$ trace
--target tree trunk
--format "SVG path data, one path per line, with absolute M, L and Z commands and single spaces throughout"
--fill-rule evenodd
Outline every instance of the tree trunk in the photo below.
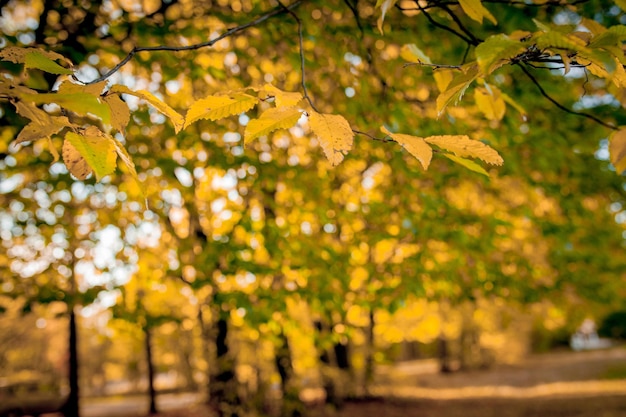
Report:
M 148 376 L 149 405 L 149 415 L 157 414 L 156 399 L 156 391 L 154 385 L 155 374 L 154 367 L 152 351 L 151 333 L 151 329 L 146 325 L 143 330 L 144 330 L 145 339 L 145 351 L 147 364 Z
M 65 417 L 80 417 L 79 402 L 79 372 L 77 330 L 76 316 L 73 305 L 72 306 L 68 306 L 70 310 L 69 321 L 69 338 L 68 342 L 69 364 L 69 369 L 68 376 L 70 392 L 62 411 Z
M 451 361 L 449 349 L 449 343 L 446 337 L 442 333 L 438 339 L 438 356 L 440 363 L 440 373 L 449 373 L 453 371 L 451 364 Z
M 374 328 L 375 326 L 374 309 L 370 307 L 369 314 L 369 325 L 367 329 L 367 342 L 365 364 L 364 380 L 363 391 L 365 395 L 369 395 L 369 388 L 374 378 Z
M 212 409 L 221 417 L 238 417 L 241 413 L 241 400 L 239 397 L 234 369 L 234 364 L 229 356 L 228 335 L 228 322 L 226 318 L 222 317 L 216 322 L 217 332 L 217 336 L 215 340 L 216 346 L 216 372 L 212 373 L 212 377 L 209 384 L 209 403 Z
M 281 385 L 283 394 L 283 398 L 281 415 L 284 417 L 292 417 L 301 416 L 303 411 L 302 404 L 299 397 L 297 388 L 293 386 L 292 380 L 293 374 L 293 364 L 291 352 L 288 340 L 285 334 L 281 333 L 279 337 L 282 344 L 276 348 L 275 361 L 277 369 L 281 378 Z

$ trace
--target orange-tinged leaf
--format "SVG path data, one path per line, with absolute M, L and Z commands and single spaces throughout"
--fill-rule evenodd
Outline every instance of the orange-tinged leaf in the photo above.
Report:
M 302 94 L 298 92 L 285 92 L 270 84 L 265 84 L 260 91 L 260 92 L 265 94 L 265 97 L 261 97 L 264 99 L 268 97 L 275 97 L 276 107 L 284 107 L 297 106 L 298 104 L 303 98 Z
M 330 114 L 321 114 L 313 111 L 309 117 L 309 124 L 313 132 L 318 138 L 325 154 L 331 165 L 336 166 L 344 159 L 344 155 L 348 153 L 352 147 L 354 135 L 349 123 L 343 116 Z
M 452 154 L 443 153 L 443 157 L 444 156 L 456 163 L 465 167 L 470 170 L 489 177 L 489 173 L 482 167 L 473 161 L 468 159 L 462 158 Z
M 622 128 L 618 131 L 617 131 L 610 135 L 609 139 L 609 143 L 610 161 L 614 166 L 618 174 L 622 174 L 626 169 L 626 128 Z
M 424 139 L 427 142 L 435 145 L 445 150 L 452 152 L 460 157 L 468 157 L 481 159 L 483 161 L 493 165 L 503 165 L 503 160 L 496 150 L 480 141 L 470 139 L 468 136 L 462 135 L 445 135 L 443 136 L 431 136 Z
M 238 93 L 230 95 L 212 95 L 194 102 L 186 114 L 185 118 L 184 129 L 199 119 L 208 119 L 214 121 L 245 112 L 255 106 L 258 102 L 258 98 L 247 94 Z
M 387 135 L 388 135 L 402 146 L 421 163 L 422 167 L 427 170 L 432 159 L 432 148 L 425 142 L 423 138 L 415 136 L 403 134 L 395 134 L 388 131 L 385 127 L 381 127 L 381 131 Z
M 85 180 L 93 171 L 89 165 L 78 150 L 74 147 L 70 141 L 66 139 L 63 144 L 62 151 L 63 160 L 70 173 L 79 180 Z
M 68 132 L 65 137 L 65 141 L 63 147 L 63 159 L 70 172 L 79 179 L 85 179 L 92 170 L 98 181 L 103 177 L 111 173 L 115 170 L 116 164 L 117 153 L 115 142 L 111 137 L 107 136 L 96 127 L 91 126 L 84 130 L 83 135 L 72 132 Z
M 500 121 L 503 118 L 506 110 L 506 105 L 499 89 L 490 85 L 489 89 L 482 87 L 474 89 L 475 101 L 477 106 L 487 119 Z
M 44 138 L 49 138 L 63 129 L 63 128 L 73 126 L 66 116 L 50 116 L 49 114 L 33 105 L 25 102 L 20 101 L 15 104 L 17 113 L 31 120 L 31 122 L 24 127 L 13 143 L 18 144 L 25 142 L 30 142 Z
M 83 93 L 90 94 L 95 96 L 99 96 L 107 85 L 107 81 L 102 81 L 97 83 L 84 85 L 80 84 L 73 83 L 68 80 L 60 84 L 59 88 L 58 93 L 64 94 Z
M 480 0 L 459 0 L 459 3 L 464 12 L 472 19 L 479 23 L 483 23 L 483 18 L 487 18 L 489 20 L 495 25 L 497 22 L 495 18 L 482 4 Z
M 130 111 L 127 104 L 122 100 L 118 94 L 108 94 L 102 97 L 103 101 L 109 106 L 111 113 L 111 126 L 119 132 L 124 133 L 125 129 L 128 124 L 130 120 Z
M 174 125 L 176 134 L 177 133 L 184 128 L 185 122 L 185 118 L 165 103 L 149 92 L 144 90 L 134 91 L 123 85 L 115 85 L 110 89 L 110 93 L 120 93 L 132 95 L 142 99 L 146 101 L 170 119 Z
M 294 107 L 279 107 L 267 109 L 258 119 L 250 120 L 244 132 L 244 141 L 246 145 L 253 140 L 261 136 L 266 135 L 278 129 L 286 129 L 294 126 L 301 116 L 300 110 Z

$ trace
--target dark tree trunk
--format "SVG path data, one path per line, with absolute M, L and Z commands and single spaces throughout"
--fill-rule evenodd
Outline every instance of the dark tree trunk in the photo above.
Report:
M 369 394 L 369 387 L 373 381 L 374 377 L 374 331 L 375 323 L 374 312 L 373 308 L 370 308 L 369 313 L 369 326 L 367 330 L 367 350 L 365 364 L 364 386 L 363 386 L 365 394 Z
M 281 414 L 284 417 L 297 417 L 302 415 L 303 411 L 303 406 L 300 400 L 297 389 L 293 385 L 291 381 L 293 377 L 293 362 L 289 343 L 285 334 L 281 332 L 279 337 L 281 344 L 277 347 L 275 355 L 275 361 L 277 369 L 281 378 L 281 384 L 283 395 L 282 411 Z
M 209 404 L 217 413 L 221 417 L 236 417 L 240 415 L 241 401 L 238 393 L 233 361 L 229 357 L 228 334 L 228 322 L 226 318 L 222 317 L 216 322 L 217 334 L 215 341 L 216 345 L 216 371 L 212 376 L 209 387 Z
M 152 416 L 152 414 L 157 414 L 156 399 L 156 391 L 154 385 L 155 374 L 154 367 L 152 351 L 151 330 L 148 326 L 145 326 L 143 330 L 144 330 L 145 339 L 145 351 L 147 364 L 148 376 L 149 405 L 149 412 Z
M 444 335 L 440 335 L 438 339 L 438 355 L 440 363 L 440 373 L 448 373 L 452 372 L 452 369 L 449 350 L 448 341 Z
M 63 407 L 63 413 L 65 417 L 80 417 L 79 402 L 79 371 L 77 331 L 76 315 L 73 306 L 70 307 L 69 326 L 69 342 L 68 346 L 69 360 L 69 370 L 68 375 L 70 392 L 66 402 Z

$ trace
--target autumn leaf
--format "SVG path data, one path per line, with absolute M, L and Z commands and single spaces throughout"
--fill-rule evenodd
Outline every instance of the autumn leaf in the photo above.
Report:
M 475 50 L 476 59 L 481 72 L 485 75 L 491 74 L 495 70 L 504 65 L 512 59 L 527 50 L 526 44 L 510 37 L 504 34 L 497 34 L 489 37 L 483 42 L 478 45 Z
M 81 134 L 70 132 L 66 133 L 63 149 L 63 159 L 70 172 L 78 179 L 83 180 L 93 171 L 98 181 L 103 177 L 111 173 L 115 170 L 117 156 L 115 142 L 112 138 L 107 136 L 96 127 L 90 126 Z
M 63 94 L 73 94 L 77 93 L 88 94 L 95 96 L 99 96 L 107 85 L 107 81 L 102 81 L 97 83 L 84 85 L 80 84 L 73 83 L 69 81 L 64 81 L 66 82 L 61 83 L 58 90 L 58 93 Z
M 464 12 L 472 19 L 482 24 L 483 18 L 487 18 L 489 20 L 495 25 L 497 22 L 495 18 L 482 4 L 480 0 L 459 0 L 459 3 Z
M 439 95 L 436 102 L 437 106 L 437 112 L 440 116 L 444 109 L 451 103 L 456 104 L 463 96 L 468 87 L 477 79 L 479 75 L 478 66 L 474 64 L 466 68 L 466 72 L 456 76 L 448 85 L 445 91 Z
M 415 136 L 403 134 L 396 134 L 392 133 L 384 127 L 381 127 L 381 131 L 403 146 L 411 155 L 418 159 L 424 169 L 427 170 L 430 164 L 432 157 L 432 148 L 425 142 L 423 138 Z
M 134 91 L 123 85 L 115 85 L 110 89 L 109 93 L 121 93 L 135 96 L 146 101 L 170 119 L 174 125 L 176 133 L 180 132 L 183 128 L 185 124 L 185 118 L 165 103 L 149 92 L 144 90 Z
M 113 138 L 113 143 L 117 154 L 126 167 L 127 167 L 130 174 L 137 184 L 139 184 L 139 181 L 135 165 L 123 144 L 117 140 Z
M 13 143 L 18 144 L 25 142 L 32 142 L 39 139 L 48 138 L 60 132 L 63 128 L 73 126 L 66 116 L 50 116 L 49 114 L 33 105 L 25 102 L 20 101 L 15 103 L 16 110 L 18 114 L 31 120 L 32 121 L 22 129 Z
M 389 9 L 393 8 L 393 7 L 397 1 L 398 0 L 377 0 L 376 6 L 374 7 L 380 7 L 381 9 L 381 15 L 379 18 L 377 22 L 377 26 L 381 34 L 384 34 L 383 27 L 384 20 L 386 14 Z
M 462 158 L 452 154 L 444 153 L 442 155 L 446 157 L 456 163 L 470 170 L 489 177 L 489 173 L 482 167 L 473 161 L 468 159 Z
M 276 107 L 284 107 L 297 106 L 298 104 L 303 98 L 302 94 L 298 92 L 286 92 L 277 88 L 271 84 L 265 84 L 259 91 L 266 96 L 260 98 L 264 99 L 270 97 L 275 97 Z
M 277 129 L 286 129 L 294 126 L 300 118 L 301 114 L 300 110 L 294 107 L 277 107 L 266 110 L 258 119 L 250 120 L 244 132 L 244 140 L 245 144 L 249 144 L 253 140 L 261 136 L 266 135 Z
M 102 99 L 109 107 L 111 112 L 111 126 L 119 132 L 124 133 L 125 129 L 128 124 L 130 120 L 130 111 L 127 104 L 122 100 L 118 94 L 108 94 L 102 97 Z
M 240 93 L 229 95 L 213 95 L 197 101 L 192 104 L 185 117 L 184 129 L 197 120 L 204 119 L 208 119 L 214 121 L 245 112 L 255 106 L 258 102 L 257 98 L 247 94 Z
M 69 64 L 71 67 L 71 62 L 61 55 L 57 53 L 36 48 L 26 48 L 10 46 L 5 48 L 0 51 L 0 59 L 6 61 L 15 63 L 24 64 L 26 69 L 31 68 L 39 69 L 48 73 L 61 75 L 63 74 L 68 75 L 73 74 L 73 71 L 60 65 L 55 61 L 59 60 Z
M 623 128 L 610 135 L 609 140 L 609 145 L 610 161 L 614 166 L 618 174 L 622 174 L 626 169 L 626 128 Z
M 409 62 L 417 62 L 427 64 L 432 64 L 430 58 L 420 49 L 414 44 L 407 44 L 402 46 L 400 53 L 402 58 Z
M 354 134 L 348 122 L 343 116 L 330 114 L 321 114 L 313 111 L 309 117 L 309 123 L 312 131 L 318 138 L 325 154 L 331 165 L 336 166 L 344 159 L 344 155 L 348 153 L 352 147 Z
M 483 161 L 493 165 L 503 165 L 503 160 L 496 150 L 480 141 L 470 139 L 468 136 L 462 135 L 445 135 L 443 136 L 431 136 L 424 139 L 427 142 L 435 145 L 445 150 L 452 152 L 460 157 L 468 157 L 481 159 Z
M 487 119 L 499 121 L 503 118 L 506 111 L 506 105 L 499 89 L 490 85 L 488 89 L 483 87 L 477 88 L 474 91 L 474 96 L 477 107 L 483 113 Z
M 68 94 L 54 93 L 43 93 L 41 94 L 24 94 L 20 97 L 24 100 L 30 101 L 37 104 L 44 104 L 55 103 L 61 107 L 80 115 L 86 115 L 91 114 L 100 118 L 104 123 L 109 124 L 111 115 L 109 107 L 98 98 L 100 97 L 86 93 L 72 93 Z

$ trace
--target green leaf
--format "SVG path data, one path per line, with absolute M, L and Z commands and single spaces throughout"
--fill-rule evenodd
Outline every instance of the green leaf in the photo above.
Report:
M 60 65 L 53 60 L 36 50 L 34 50 L 26 54 L 24 63 L 26 68 L 35 68 L 52 74 L 56 74 L 60 75 L 63 74 L 67 75 L 74 74 L 72 70 L 65 68 Z
M 485 75 L 491 74 L 495 70 L 509 62 L 511 58 L 513 58 L 522 53 L 527 49 L 527 44 L 510 38 L 504 34 L 490 36 L 490 37 L 476 47 L 475 54 L 481 72 Z
M 108 105 L 100 101 L 99 97 L 88 93 L 74 93 L 66 94 L 44 93 L 42 94 L 25 94 L 21 95 L 22 99 L 38 104 L 44 104 L 55 103 L 61 107 L 81 115 L 86 115 L 91 114 L 97 116 L 106 124 L 110 124 L 111 113 Z
M 86 129 L 82 135 L 72 132 L 68 132 L 65 137 L 65 141 L 63 149 L 63 159 L 70 172 L 79 179 L 84 180 L 88 175 L 92 169 L 98 181 L 103 177 L 113 172 L 116 166 L 117 151 L 115 142 L 112 138 L 107 136 L 96 127 L 91 126 Z
M 468 159 L 462 158 L 452 154 L 446 153 L 441 154 L 456 163 L 465 167 L 470 170 L 489 177 L 489 173 L 482 167 L 473 161 Z
M 302 114 L 299 109 L 292 107 L 280 107 L 276 108 L 271 108 L 267 110 L 257 119 L 250 120 L 244 132 L 244 143 L 247 144 L 253 140 L 261 136 L 266 135 L 277 129 L 284 129 L 292 127 L 297 123 Z

